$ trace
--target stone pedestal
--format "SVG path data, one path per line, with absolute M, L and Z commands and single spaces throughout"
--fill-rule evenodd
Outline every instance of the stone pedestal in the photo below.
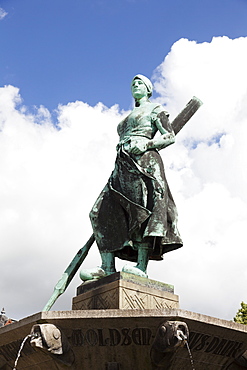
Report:
M 163 365 L 153 366 L 151 356 L 154 348 L 153 344 L 157 337 L 157 333 L 161 333 L 160 340 L 164 339 L 160 330 L 161 325 L 171 321 L 186 323 L 189 329 L 189 346 L 191 350 L 196 370 L 242 370 L 247 368 L 238 364 L 245 358 L 241 356 L 245 350 L 247 359 L 247 325 L 244 325 L 178 309 L 150 310 L 108 310 L 51 311 L 39 313 L 15 323 L 0 328 L 0 370 L 13 370 L 16 357 L 24 338 L 33 331 L 33 326 L 50 324 L 56 326 L 62 335 L 62 339 L 66 338 L 69 345 L 67 348 L 63 348 L 64 354 L 53 354 L 43 340 L 39 343 L 44 344 L 44 348 L 32 347 L 29 338 L 25 343 L 16 369 L 35 370 L 80 370 L 84 369 L 107 370 L 192 370 L 191 360 L 186 346 L 178 347 L 178 351 L 168 352 L 168 362 L 165 357 L 163 363 L 161 352 L 161 358 Z M 55 339 L 59 338 L 55 329 Z
M 174 288 L 173 286 L 149 279 L 122 272 L 118 272 L 109 276 L 96 281 L 87 282 L 78 287 L 77 292 L 77 296 L 73 298 L 72 310 L 110 309 L 122 309 L 126 310 L 133 309 L 156 309 L 179 308 L 178 296 L 174 294 Z
M 73 300 L 73 310 L 67 311 L 54 311 L 42 312 L 9 325 L 0 328 L 0 370 L 12 370 L 18 353 L 25 337 L 25 344 L 22 349 L 17 368 L 21 369 L 44 370 L 63 370 L 67 369 L 76 370 L 86 369 L 103 370 L 128 370 L 132 369 L 153 370 L 192 370 L 191 358 L 186 345 L 182 346 L 181 332 L 186 335 L 193 360 L 195 370 L 239 370 L 247 368 L 247 326 L 178 309 L 178 296 L 174 295 L 172 286 L 152 280 L 121 272 L 99 280 L 84 284 L 78 287 L 77 295 Z

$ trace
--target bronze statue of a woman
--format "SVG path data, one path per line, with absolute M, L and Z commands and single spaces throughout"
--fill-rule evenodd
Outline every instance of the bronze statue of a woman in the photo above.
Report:
M 151 81 L 145 76 L 138 74 L 133 79 L 131 85 L 132 94 L 135 100 L 135 106 L 131 113 L 118 125 L 119 142 L 117 146 L 117 156 L 114 169 L 105 187 L 96 201 L 90 213 L 90 217 L 94 234 L 102 259 L 101 268 L 81 271 L 81 278 L 85 280 L 104 276 L 115 272 L 115 257 L 131 261 L 137 262 L 136 266 L 124 265 L 123 271 L 146 277 L 146 272 L 149 259 L 161 261 L 163 254 L 178 248 L 182 246 L 182 241 L 177 228 L 177 210 L 166 180 L 163 163 L 158 151 L 174 143 L 175 136 L 168 118 L 168 114 L 161 105 L 149 101 L 153 89 Z M 156 137 L 158 131 L 160 135 Z
M 138 74 L 133 79 L 131 85 L 132 94 L 135 100 L 135 106 L 131 113 L 118 125 L 119 142 L 117 146 L 117 156 L 114 169 L 105 187 L 96 201 L 90 213 L 90 217 L 93 229 L 93 233 L 84 246 L 80 249 L 66 269 L 54 289 L 52 295 L 42 311 L 49 311 L 57 299 L 66 289 L 80 266 L 85 259 L 92 244 L 96 241 L 101 255 L 102 263 L 101 267 L 81 270 L 80 276 L 83 281 L 101 278 L 116 272 L 115 265 L 115 257 L 138 263 L 134 266 L 125 264 L 123 271 L 147 278 L 147 266 L 149 260 L 162 260 L 163 254 L 181 247 L 182 241 L 177 228 L 177 210 L 166 180 L 163 163 L 159 154 L 160 150 L 174 143 L 176 135 L 200 107 L 202 103 L 199 98 L 193 97 L 170 125 L 167 113 L 161 105 L 149 101 L 153 89 L 151 81 L 145 76 Z

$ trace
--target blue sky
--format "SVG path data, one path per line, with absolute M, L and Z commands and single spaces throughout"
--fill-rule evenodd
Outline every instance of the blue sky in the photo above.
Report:
M 168 53 L 174 42 L 184 37 L 198 42 L 211 41 L 213 36 L 228 36 L 232 38 L 247 35 L 247 0 L 207 0 L 203 1 L 191 0 L 187 1 L 175 0 L 171 1 L 159 0 L 54 0 L 1 0 L 0 5 L 8 14 L 0 23 L 0 48 L 1 52 L 0 67 L 0 77 L 1 85 L 11 84 L 20 88 L 24 104 L 29 107 L 43 105 L 51 110 L 56 108 L 59 103 L 64 104 L 78 99 L 93 105 L 100 101 L 109 106 L 118 103 L 124 109 L 128 109 L 132 103 L 129 93 L 129 81 L 135 73 L 142 73 L 151 77 L 153 71 Z
M 247 302 L 247 249 L 245 245 L 247 225 L 247 157 L 246 148 L 247 126 L 247 0 L 164 1 L 159 0 L 0 0 L 0 234 L 1 256 L 0 303 L 10 317 L 19 319 L 41 310 L 52 293 L 53 288 L 68 264 L 92 233 L 88 214 L 113 169 L 118 139 L 116 127 L 133 105 L 130 90 L 131 78 L 140 72 L 153 80 L 155 100 L 165 105 L 172 120 L 194 95 L 203 100 L 203 105 L 176 137 L 176 143 L 160 152 L 164 162 L 167 179 L 178 209 L 180 230 L 185 246 L 177 251 L 167 254 L 162 262 L 149 262 L 148 273 L 150 278 L 174 285 L 182 309 L 231 320 L 243 301 Z M 68 290 L 53 307 L 57 310 L 69 310 L 76 288 L 81 282 L 77 273 Z M 99 251 L 94 243 L 82 268 L 90 268 L 100 265 Z M 121 261 L 117 260 L 117 269 L 122 270 Z

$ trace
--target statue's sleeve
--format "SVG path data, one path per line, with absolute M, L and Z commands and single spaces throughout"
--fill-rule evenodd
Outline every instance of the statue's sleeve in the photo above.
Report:
M 174 134 L 172 127 L 169 120 L 169 116 L 168 112 L 164 110 L 164 108 L 160 105 L 156 107 L 155 107 L 152 112 L 152 121 L 154 125 L 155 125 L 157 129 L 162 135 L 167 134 Z

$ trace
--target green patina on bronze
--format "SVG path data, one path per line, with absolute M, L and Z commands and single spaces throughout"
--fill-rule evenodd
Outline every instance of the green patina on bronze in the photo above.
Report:
M 160 105 L 149 101 L 152 91 L 152 83 L 146 76 L 136 75 L 133 79 L 131 85 L 132 94 L 135 100 L 135 106 L 131 113 L 118 125 L 119 142 L 117 146 L 117 156 L 114 169 L 105 187 L 97 199 L 90 213 L 90 217 L 93 229 L 93 234 L 83 248 L 81 248 L 66 270 L 55 287 L 54 292 L 43 311 L 49 310 L 57 299 L 65 290 L 86 256 L 95 239 L 102 257 L 102 267 L 87 271 L 82 269 L 81 276 L 82 280 L 97 278 L 109 275 L 115 272 L 115 256 L 130 261 L 138 262 L 136 266 L 125 266 L 122 271 L 145 277 L 149 259 L 161 260 L 163 254 L 181 247 L 182 241 L 177 228 L 177 210 L 166 180 L 163 163 L 158 151 L 174 143 L 176 135 L 203 103 L 194 96 L 180 114 L 170 123 L 165 109 Z
M 124 271 L 145 276 L 149 259 L 161 260 L 163 254 L 181 247 L 182 241 L 177 228 L 177 210 L 166 179 L 163 163 L 159 151 L 175 142 L 175 134 L 168 118 L 168 114 L 160 104 L 150 102 L 149 98 L 152 94 L 152 83 L 144 76 L 138 75 L 133 78 L 131 86 L 132 95 L 135 100 L 135 106 L 131 113 L 118 125 L 119 142 L 117 146 L 117 156 L 114 169 L 105 187 L 96 201 L 90 213 L 90 217 L 97 245 L 102 256 L 102 269 L 108 274 L 115 272 L 115 266 L 112 259 L 116 256 L 125 260 L 137 262 L 135 267 L 125 267 Z

